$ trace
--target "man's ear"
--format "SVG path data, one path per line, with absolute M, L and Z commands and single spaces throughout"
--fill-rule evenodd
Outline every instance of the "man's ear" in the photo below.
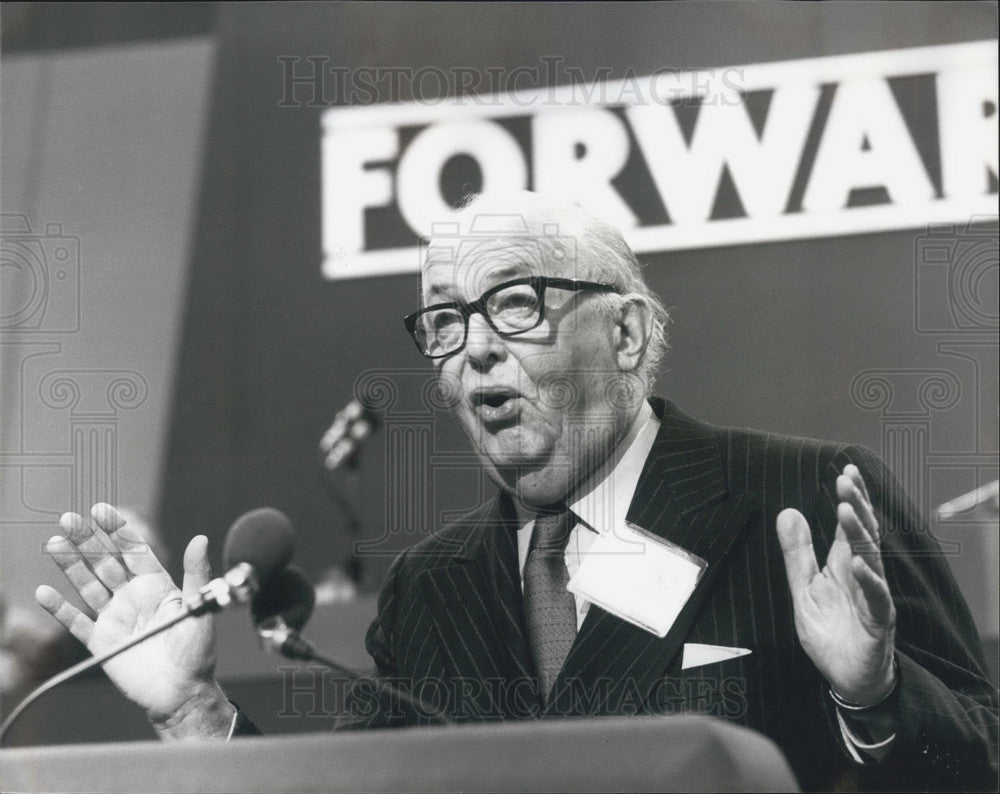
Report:
M 652 333 L 652 310 L 648 301 L 644 296 L 634 293 L 623 296 L 618 311 L 616 330 L 617 360 L 619 368 L 622 372 L 634 372 L 640 365 L 645 355 Z

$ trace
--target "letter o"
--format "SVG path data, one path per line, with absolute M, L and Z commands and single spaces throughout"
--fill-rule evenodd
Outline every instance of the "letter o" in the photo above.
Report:
M 401 215 L 413 231 L 422 236 L 431 236 L 435 224 L 455 221 L 458 211 L 443 200 L 439 187 L 440 174 L 446 162 L 456 155 L 464 154 L 476 160 L 482 174 L 482 192 L 522 190 L 527 187 L 527 166 L 523 152 L 514 137 L 496 122 L 478 120 L 446 122 L 428 127 L 416 136 L 400 158 L 397 174 L 397 197 Z

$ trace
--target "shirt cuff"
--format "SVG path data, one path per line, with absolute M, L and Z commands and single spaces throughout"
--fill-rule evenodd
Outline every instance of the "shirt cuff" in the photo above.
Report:
M 230 741 L 233 736 L 239 715 L 239 709 L 235 708 L 231 724 L 225 741 L 227 742 Z
M 862 742 L 850 728 L 838 707 L 836 714 L 838 725 L 847 750 L 856 763 L 863 765 L 880 761 L 890 752 L 896 733 L 892 733 L 889 737 L 878 742 L 870 743 Z

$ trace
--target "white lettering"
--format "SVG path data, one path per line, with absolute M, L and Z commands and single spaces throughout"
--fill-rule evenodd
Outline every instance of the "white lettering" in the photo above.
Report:
M 331 108 L 322 115 L 324 276 L 335 279 L 412 272 L 420 266 L 421 250 L 417 245 L 375 248 L 365 237 L 365 212 L 378 207 L 397 212 L 415 235 L 430 235 L 436 222 L 454 223 L 455 212 L 441 193 L 461 187 L 447 182 L 449 159 L 464 154 L 475 160 L 483 181 L 467 188 L 488 191 L 524 188 L 530 180 L 536 190 L 576 200 L 620 227 L 636 253 L 818 237 L 962 223 L 975 216 L 996 216 L 998 148 L 997 41 L 992 40 L 751 64 L 682 72 L 661 70 L 650 76 L 611 80 L 604 69 L 588 75 L 566 68 L 572 80 L 563 84 L 429 102 L 392 103 Z M 728 173 L 746 216 L 712 218 L 724 174 Z M 653 207 L 634 185 L 650 181 L 669 213 L 669 220 L 639 225 Z M 896 101 L 889 81 L 909 76 L 937 89 Z M 674 102 L 701 102 L 689 144 L 682 132 Z M 748 98 L 771 92 L 764 124 L 754 124 Z M 882 189 L 882 202 L 849 207 L 853 190 Z M 819 86 L 835 88 L 830 110 L 818 128 Z M 805 181 L 801 211 L 787 212 L 794 182 Z M 940 162 L 941 188 L 936 192 L 921 156 Z M 910 111 L 936 116 L 937 124 L 907 128 Z M 400 148 L 400 129 L 421 130 L 404 152 Z M 515 118 L 526 139 L 515 139 L 502 120 Z M 507 85 L 515 85 L 523 70 L 512 71 Z M 802 160 L 815 144 L 816 158 Z
M 637 217 L 610 183 L 626 164 L 629 154 L 629 137 L 623 124 L 613 112 L 603 109 L 591 109 L 537 115 L 533 120 L 532 131 L 535 171 L 534 188 L 542 193 L 565 196 L 619 227 L 636 226 Z
M 785 207 L 819 94 L 815 86 L 791 85 L 774 91 L 761 138 L 757 137 L 743 100 L 703 105 L 700 109 L 690 148 L 686 147 L 673 108 L 651 105 L 628 108 L 627 114 L 649 167 L 655 184 L 673 222 L 678 224 L 701 223 L 710 217 L 723 167 L 728 166 L 747 215 L 751 217 L 767 217 L 781 214 Z
M 838 86 L 803 200 L 803 208 L 809 212 L 832 212 L 845 208 L 852 189 L 884 187 L 895 205 L 912 205 L 926 202 L 934 197 L 934 190 L 886 80 L 876 78 L 847 80 Z
M 398 150 L 398 135 L 394 129 L 345 130 L 336 135 L 325 135 L 322 142 L 322 177 L 325 190 L 322 210 L 323 222 L 323 248 L 327 263 L 365 251 L 364 212 L 366 208 L 385 206 L 393 200 L 392 175 L 384 168 L 366 170 L 365 166 L 371 163 L 395 158 Z
M 947 70 L 937 76 L 938 120 L 941 145 L 943 193 L 948 197 L 967 197 L 987 194 L 989 184 L 988 171 L 996 180 L 998 172 L 998 80 L 996 71 L 970 70 Z
M 466 154 L 477 162 L 482 174 L 482 192 L 524 189 L 527 185 L 527 166 L 517 140 L 499 124 L 489 121 L 452 121 L 429 127 L 416 136 L 401 158 L 397 173 L 397 195 L 400 212 L 413 231 L 422 236 L 430 236 L 434 224 L 453 221 L 458 212 L 443 199 L 439 185 L 441 170 L 448 160 L 459 154 Z

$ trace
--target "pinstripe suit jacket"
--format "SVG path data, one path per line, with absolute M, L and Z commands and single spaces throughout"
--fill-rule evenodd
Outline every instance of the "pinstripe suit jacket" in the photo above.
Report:
M 988 680 L 977 632 L 940 549 L 878 457 L 866 449 L 735 429 L 714 428 L 686 416 L 667 402 L 652 400 L 662 425 L 637 486 L 628 519 L 709 561 L 707 571 L 667 636 L 662 640 L 592 605 L 545 709 L 540 706 L 524 624 L 512 505 L 502 495 L 401 554 L 387 575 L 366 644 L 381 676 L 396 680 L 461 721 L 643 713 L 698 713 L 714 715 L 763 731 L 783 749 L 804 788 L 827 788 L 849 773 L 861 788 L 977 788 L 996 785 L 997 693 Z M 861 768 L 850 763 L 836 727 L 826 685 L 799 645 L 775 521 L 780 509 L 796 506 L 810 522 L 820 563 L 824 560 L 836 525 L 835 477 L 849 461 L 859 466 L 873 496 L 883 531 L 885 568 L 897 610 L 899 728 L 892 753 L 883 763 Z M 352 728 L 425 721 L 421 716 L 363 688 L 354 691 Z M 682 671 L 681 648 L 688 642 L 749 648 L 751 655 Z

